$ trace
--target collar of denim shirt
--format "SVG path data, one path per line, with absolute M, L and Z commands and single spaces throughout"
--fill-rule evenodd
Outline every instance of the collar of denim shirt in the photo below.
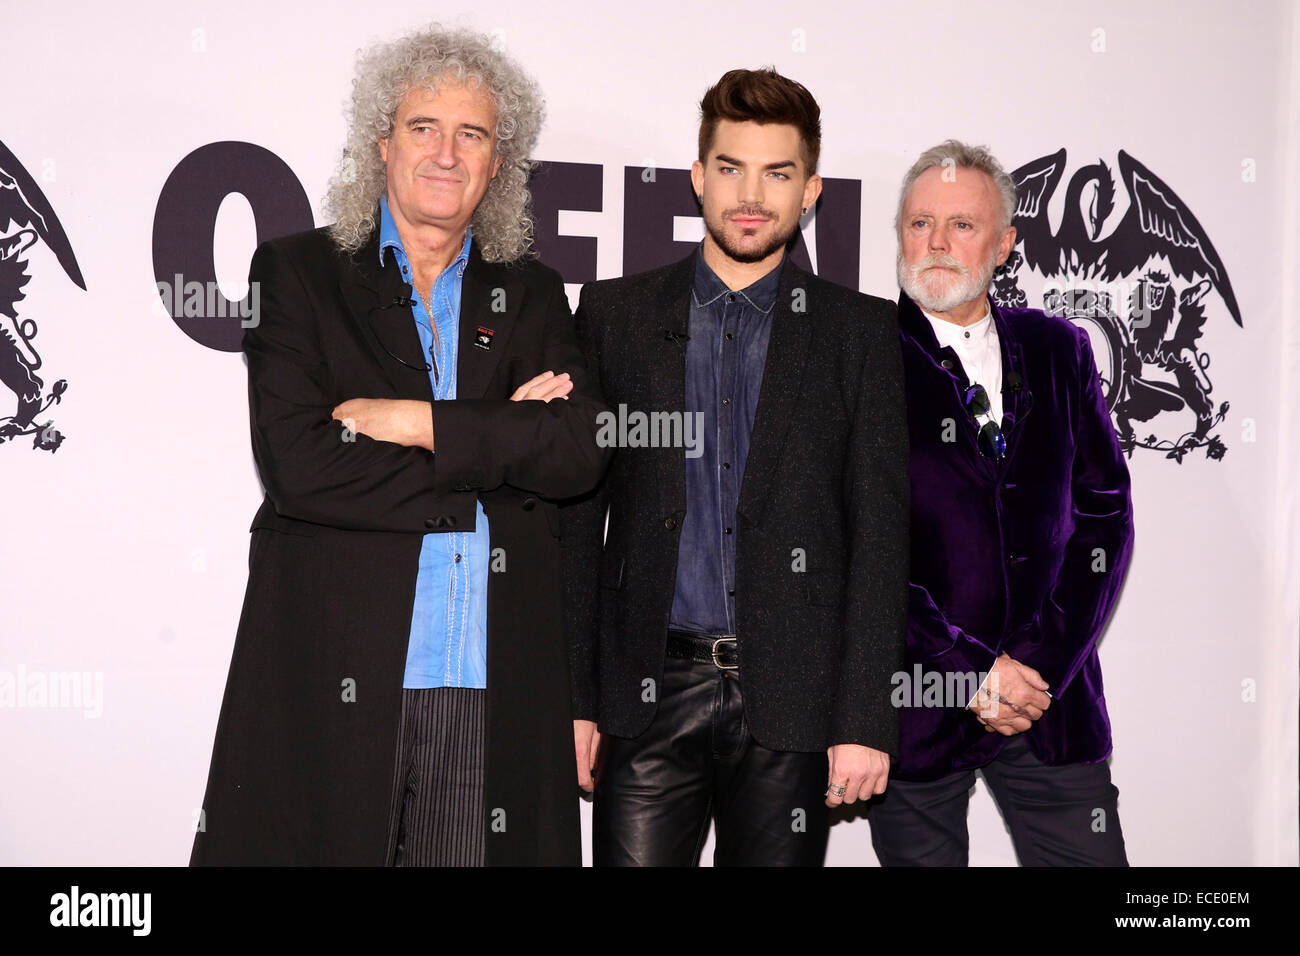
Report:
M 380 200 L 381 213 L 379 253 L 381 269 L 384 263 L 386 249 L 393 248 L 399 267 L 408 259 L 400 235 L 390 211 L 385 194 Z M 460 253 L 447 268 L 457 267 L 458 275 L 463 275 L 467 263 L 472 236 L 472 226 L 467 226 L 466 232 Z
M 693 294 L 695 305 L 701 307 L 709 305 L 725 294 L 732 292 L 707 264 L 703 256 L 703 240 L 697 248 Z M 785 253 L 779 263 L 768 273 L 743 290 L 733 290 L 759 312 L 768 313 L 773 307 L 780 282 L 781 270 L 785 262 Z

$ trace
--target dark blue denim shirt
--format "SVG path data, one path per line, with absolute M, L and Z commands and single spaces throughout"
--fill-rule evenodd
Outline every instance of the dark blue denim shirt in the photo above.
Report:
M 745 289 L 733 293 L 704 262 L 701 245 L 697 251 L 686 351 L 686 411 L 697 422 L 696 412 L 703 412 L 703 453 L 686 459 L 687 510 L 680 536 L 676 582 L 669 626 L 675 629 L 704 633 L 735 633 L 735 571 L 737 506 L 764 369 L 782 263 Z

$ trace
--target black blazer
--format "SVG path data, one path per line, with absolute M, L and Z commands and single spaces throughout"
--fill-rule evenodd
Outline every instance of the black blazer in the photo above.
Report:
M 736 587 L 738 647 L 747 723 L 758 742 L 774 750 L 817 751 L 838 743 L 857 743 L 898 754 L 898 719 L 890 702 L 891 676 L 901 668 L 907 595 L 908 451 L 898 330 L 894 303 L 843 288 L 802 271 L 787 256 L 780 282 L 751 444 L 739 500 Z M 575 716 L 598 720 L 601 730 L 631 738 L 645 730 L 655 714 L 658 695 L 645 693 L 647 679 L 662 683 L 667 627 L 674 593 L 680 528 L 686 509 L 684 449 L 630 448 L 619 450 L 596 492 L 561 508 L 561 542 L 565 565 L 565 620 L 571 646 Z M 684 411 L 686 349 L 664 333 L 688 328 L 695 253 L 674 265 L 636 276 L 586 284 L 576 318 L 587 356 L 608 406 L 647 411 Z M 601 541 L 608 508 L 608 536 Z
M 423 535 L 473 528 L 479 499 L 488 517 L 494 565 L 488 584 L 486 820 L 488 863 L 579 863 L 580 851 L 567 651 L 562 634 L 556 499 L 584 492 L 596 484 L 608 456 L 595 442 L 595 414 L 603 408 L 584 365 L 560 275 L 535 261 L 506 266 L 485 262 L 473 243 L 463 278 L 456 400 L 433 403 L 435 452 L 349 434 L 330 414 L 334 405 L 353 397 L 433 400 L 409 306 L 394 303 L 411 292 L 390 257 L 380 269 L 377 232 L 354 256 L 340 254 L 320 229 L 262 243 L 253 257 L 249 281 L 260 282 L 260 317 L 245 333 L 253 453 L 267 495 L 253 522 L 248 585 L 216 736 L 204 808 L 204 828 L 196 835 L 191 863 L 381 865 L 385 859 L 406 653 Z M 576 384 L 568 400 L 509 402 L 513 389 L 542 370 L 569 371 Z M 488 351 L 473 345 L 480 326 L 493 332 Z

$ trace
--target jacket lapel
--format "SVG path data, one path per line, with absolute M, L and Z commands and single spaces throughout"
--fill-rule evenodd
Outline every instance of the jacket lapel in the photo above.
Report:
M 421 371 L 420 364 L 430 361 L 421 346 L 410 306 L 399 301 L 416 295 L 390 255 L 381 268 L 378 260 L 379 234 L 376 228 L 367 244 L 350 257 L 345 257 L 338 282 L 355 327 L 395 393 L 401 398 L 434 401 L 428 371 Z M 457 398 L 483 398 L 505 350 L 521 305 L 524 285 L 503 266 L 483 260 L 477 241 L 472 239 L 467 265 L 463 276 L 457 350 Z M 487 350 L 475 344 L 481 327 L 491 335 Z
M 684 338 L 673 339 L 666 332 L 689 334 L 689 322 L 696 253 L 692 253 L 669 270 L 654 298 L 653 324 L 646 330 L 645 358 L 650 411 L 685 411 L 687 345 Z M 685 455 L 679 450 L 668 450 L 654 457 L 661 510 L 664 516 L 686 512 Z
M 366 245 L 350 256 L 343 256 L 340 271 L 339 286 L 353 324 L 397 397 L 432 402 L 433 394 L 428 372 L 420 369 L 421 363 L 427 363 L 409 305 L 401 304 L 400 300 L 413 297 L 413 290 L 401 277 L 400 271 L 390 255 L 381 269 L 378 258 L 379 236 L 376 228 Z
M 787 253 L 784 262 L 773 313 L 771 330 L 744 476 L 742 480 L 737 510 L 755 524 L 761 520 L 766 501 L 773 483 L 794 411 L 799 403 L 812 330 L 812 314 L 818 304 L 809 298 L 808 274 L 796 266 Z M 796 290 L 803 290 L 804 311 L 795 312 L 792 307 Z
M 1004 413 L 1002 427 L 1008 446 L 1004 464 L 1009 464 L 1018 445 L 1018 440 L 1024 420 L 1030 412 L 1033 400 L 1023 355 L 1023 347 L 1011 332 L 996 303 L 990 300 L 990 307 L 997 332 L 1002 353 Z
M 483 398 L 505 352 L 520 309 L 525 286 L 505 266 L 483 260 L 476 238 L 471 241 L 468 261 L 463 275 L 458 340 L 456 397 L 463 399 Z M 486 337 L 487 349 L 478 345 L 480 329 Z
M 964 392 L 969 384 L 964 368 L 955 351 L 950 347 L 941 347 L 931 324 L 913 300 L 900 290 L 898 316 L 900 328 L 904 334 L 913 339 L 934 365 L 951 376 L 954 384 L 954 394 L 958 403 L 964 408 Z
M 1001 463 L 1003 467 L 1009 464 L 1016 449 L 1020 428 L 1032 405 L 1032 397 L 1028 384 L 1021 343 L 1014 337 L 997 305 L 990 297 L 989 306 L 997 332 L 1002 364 L 1003 419 L 1001 427 L 1007 442 L 1007 452 Z M 898 316 L 901 331 L 916 343 L 938 370 L 946 371 L 952 382 L 955 405 L 965 422 L 969 421 L 964 402 L 964 393 L 969 382 L 959 358 L 950 347 L 940 347 L 930 322 L 905 292 L 900 291 Z M 975 430 L 972 426 L 962 432 L 972 437 L 970 444 L 976 458 L 985 461 L 974 438 Z M 1018 379 L 1019 389 L 1012 385 Z

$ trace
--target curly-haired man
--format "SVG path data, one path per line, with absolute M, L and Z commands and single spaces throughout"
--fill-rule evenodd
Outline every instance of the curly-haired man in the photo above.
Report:
M 580 857 L 574 738 L 561 610 L 556 500 L 585 492 L 599 480 L 607 455 L 595 441 L 601 402 L 587 374 L 559 273 L 527 257 L 531 240 L 527 178 L 543 108 L 535 84 L 483 35 L 434 28 L 364 52 L 354 83 L 349 139 L 326 201 L 334 225 L 262 243 L 253 256 L 249 281 L 260 284 L 261 314 L 245 334 L 253 450 L 267 497 L 253 522 L 249 582 L 215 742 L 206 798 L 191 863 L 382 865 L 576 864 Z

